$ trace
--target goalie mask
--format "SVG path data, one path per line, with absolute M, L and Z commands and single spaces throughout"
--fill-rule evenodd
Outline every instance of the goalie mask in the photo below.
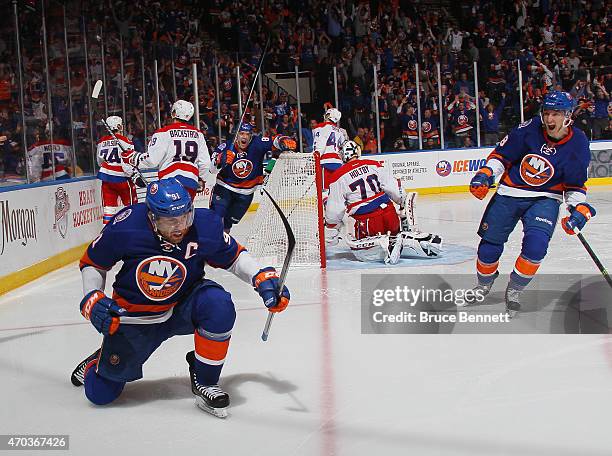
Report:
M 348 162 L 351 158 L 359 158 L 361 155 L 361 148 L 356 142 L 348 140 L 344 143 L 342 147 L 342 156 L 344 163 Z
M 116 132 L 123 132 L 123 122 L 121 117 L 117 116 L 109 116 L 106 120 L 106 122 L 111 131 Z
M 341 117 L 341 113 L 338 109 L 334 108 L 330 108 L 325 111 L 324 118 L 325 121 L 328 121 L 336 124 L 340 121 Z
M 187 122 L 191 119 L 195 111 L 192 103 L 185 100 L 177 100 L 172 106 L 171 113 L 171 117 L 177 119 Z

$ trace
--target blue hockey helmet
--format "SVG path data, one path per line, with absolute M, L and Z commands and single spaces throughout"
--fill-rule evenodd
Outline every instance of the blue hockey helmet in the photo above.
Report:
M 572 96 L 567 92 L 553 90 L 546 94 L 543 100 L 540 115 L 543 124 L 544 122 L 543 113 L 545 110 L 562 111 L 564 114 L 563 127 L 568 127 L 573 123 L 572 115 L 576 106 L 576 102 Z
M 165 239 L 175 244 L 181 241 L 193 223 L 194 218 L 193 203 L 190 195 L 180 182 L 176 178 L 172 177 L 148 184 L 146 199 L 146 204 L 149 210 L 149 216 L 152 224 L 156 232 Z
M 575 109 L 576 103 L 574 99 L 568 92 L 558 91 L 549 91 L 545 96 L 543 100 L 542 106 L 542 110 L 557 110 L 567 112 L 571 112 Z
M 236 134 L 234 141 L 240 148 L 244 150 L 249 144 L 252 138 L 253 134 L 253 125 L 247 122 L 241 124 L 239 129 Z
M 179 181 L 175 177 L 170 177 L 148 185 L 146 197 L 146 204 L 151 213 L 156 217 L 176 217 L 184 214 L 192 210 L 193 206 L 191 197 L 187 191 Z
M 253 125 L 249 123 L 242 123 L 239 129 L 239 132 L 247 132 L 252 134 L 253 132 Z

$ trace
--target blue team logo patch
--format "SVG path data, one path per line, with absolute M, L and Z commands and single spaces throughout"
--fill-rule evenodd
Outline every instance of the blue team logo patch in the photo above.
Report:
M 186 267 L 179 261 L 173 258 L 165 256 L 154 256 L 141 261 L 136 270 L 136 281 L 140 290 L 144 296 L 153 301 L 162 301 L 171 297 L 180 289 L 186 278 L 187 272 Z
M 416 130 L 417 126 L 417 122 L 414 120 L 409 120 L 408 123 L 408 128 L 411 130 Z
M 424 123 L 423 121 L 422 128 L 423 132 L 427 133 L 431 131 L 432 127 L 431 123 L 426 121 Z
M 437 163 L 436 167 L 436 171 L 439 176 L 444 177 L 448 176 L 451 172 L 452 168 L 451 163 L 445 160 L 442 160 Z
M 250 175 L 254 167 L 251 161 L 247 159 L 240 159 L 233 163 L 232 167 L 232 171 L 235 176 L 239 178 L 245 178 Z
M 149 191 L 151 195 L 155 195 L 157 193 L 158 189 L 158 184 L 156 183 L 152 183 Z
M 520 173 L 521 177 L 525 183 L 531 186 L 538 187 L 543 185 L 550 181 L 554 175 L 554 168 L 551 162 L 543 156 L 535 154 L 528 154 L 522 159 L 520 166 Z
M 127 209 L 116 216 L 113 222 L 113 225 L 121 222 L 128 218 L 131 214 L 133 209 L 129 208 Z

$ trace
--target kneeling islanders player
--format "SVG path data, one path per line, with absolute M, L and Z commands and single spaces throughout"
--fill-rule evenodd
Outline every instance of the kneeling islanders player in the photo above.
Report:
M 235 309 L 230 294 L 220 285 L 203 277 L 205 264 L 226 269 L 253 286 L 270 312 L 280 312 L 288 306 L 290 296 L 287 287 L 278 293 L 278 276 L 273 267 L 261 268 L 245 249 L 224 231 L 222 219 L 208 209 L 194 209 L 191 196 L 175 177 L 149 184 L 145 204 L 133 205 L 118 213 L 89 246 L 81 261 L 84 297 L 80 304 L 81 312 L 104 337 L 102 346 L 78 365 L 72 374 L 71 381 L 76 386 L 84 385 L 86 397 L 95 404 L 102 405 L 112 402 L 120 395 L 126 383 L 142 378 L 142 366 L 162 342 L 176 335 L 194 334 L 195 351 L 188 352 L 186 356 L 190 372 L 192 391 L 200 408 L 218 417 L 226 417 L 230 397 L 218 384 L 235 320 Z M 114 281 L 112 298 L 104 294 L 106 274 L 118 261 L 124 262 Z
M 486 165 L 475 175 L 470 184 L 470 192 L 482 200 L 497 177 L 501 176 L 498 190 L 488 204 L 481 221 L 478 233 L 481 239 L 478 249 L 477 264 L 478 289 L 482 290 L 484 296 L 488 294 L 498 274 L 498 264 L 508 238 L 520 219 L 523 225 L 523 236 L 521 252 L 517 259 L 505 292 L 506 310 L 512 317 L 519 310 L 521 293 L 533 278 L 545 256 L 557 222 L 561 203 L 565 200 L 570 214 L 561 221 L 562 228 L 569 234 L 574 234 L 574 228 L 581 230 L 589 219 L 595 215 L 595 209 L 586 202 L 586 189 L 585 185 L 590 157 L 589 142 L 581 130 L 572 126 L 572 115 L 575 105 L 573 98 L 567 92 L 551 91 L 544 97 L 541 115 L 523 123 L 502 139 L 489 156 Z
M 401 197 L 397 182 L 382 163 L 374 160 L 360 158 L 361 147 L 353 141 L 346 141 L 342 148 L 344 164 L 332 174 L 329 187 L 329 197 L 325 206 L 326 236 L 328 245 L 337 244 L 343 217 L 346 212 L 354 221 L 354 233 L 346 241 L 356 258 L 361 261 L 383 261 L 388 264 L 396 264 L 401 256 L 438 257 L 443 249 L 441 236 L 418 232 L 409 220 L 414 220 L 413 211 L 414 193 L 411 199 Z M 400 217 L 397 213 L 393 201 L 400 206 Z

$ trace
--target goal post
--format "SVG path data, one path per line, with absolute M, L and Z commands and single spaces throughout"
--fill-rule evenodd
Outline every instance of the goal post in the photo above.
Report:
M 323 208 L 321 195 L 322 183 L 319 153 L 307 153 L 285 152 L 280 155 L 276 162 L 266 185 L 266 189 L 281 208 L 294 232 L 296 240 L 296 246 L 291 265 L 297 267 L 326 267 L 323 216 Z M 250 232 L 246 242 L 249 252 L 264 263 L 276 266 L 281 266 L 287 250 L 287 239 L 285 229 L 269 198 L 262 198 L 252 223 Z

